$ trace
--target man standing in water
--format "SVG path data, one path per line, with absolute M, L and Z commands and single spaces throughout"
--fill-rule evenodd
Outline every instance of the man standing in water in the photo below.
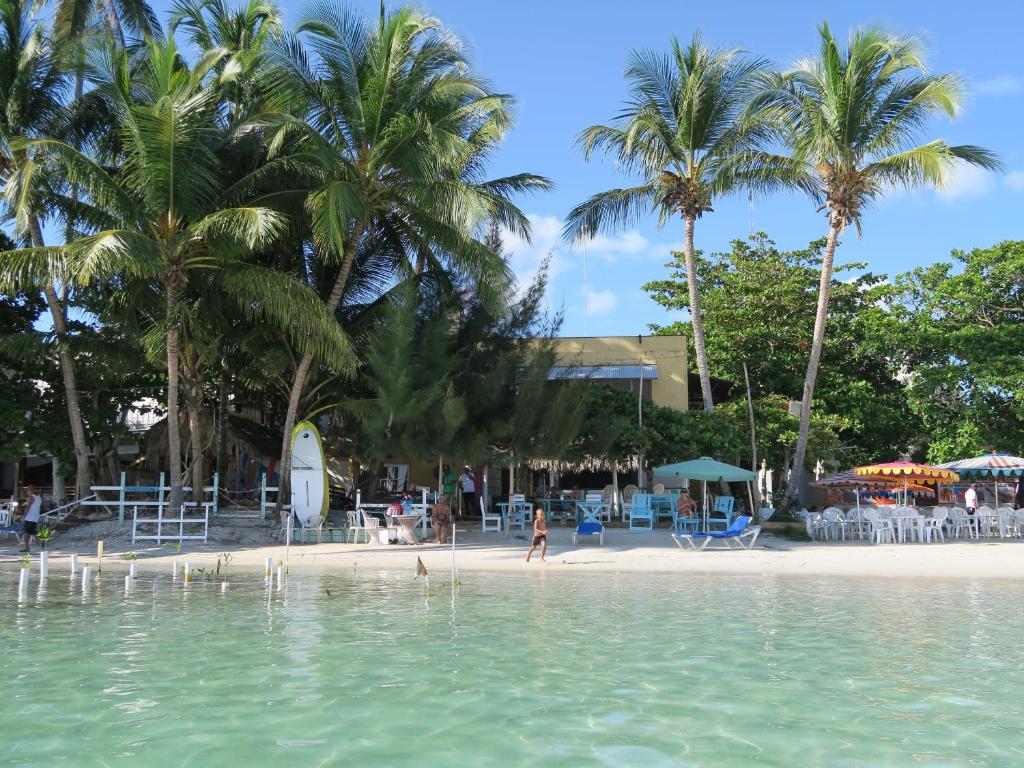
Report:
M 24 553 L 30 550 L 29 546 L 31 537 L 36 534 L 40 517 L 42 499 L 38 492 L 37 486 L 33 484 L 27 484 L 26 489 L 28 497 L 26 503 L 26 510 L 23 520 L 24 527 L 22 541 L 23 539 L 23 547 L 20 551 Z
M 541 546 L 541 560 L 545 561 L 547 546 L 547 540 L 546 538 L 548 531 L 546 524 L 544 508 L 541 505 L 535 508 L 534 517 L 534 533 L 532 543 L 526 557 L 526 562 L 530 561 L 532 555 L 539 543 Z
M 472 470 L 470 466 L 466 465 L 462 474 L 459 479 L 461 486 L 465 512 L 463 516 L 469 516 L 475 514 L 476 496 L 475 478 Z

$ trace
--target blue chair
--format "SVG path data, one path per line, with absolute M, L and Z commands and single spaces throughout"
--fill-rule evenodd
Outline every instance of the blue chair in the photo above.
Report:
M 578 524 L 576 529 L 573 534 L 573 544 L 576 545 L 579 536 L 599 536 L 599 545 L 603 546 L 604 536 L 604 527 L 602 523 L 598 521 L 583 521 Z
M 705 550 L 712 540 L 718 540 L 723 542 L 727 548 L 731 548 L 734 542 L 744 549 L 752 549 L 760 532 L 760 526 L 748 527 L 753 518 L 749 516 L 740 516 L 734 520 L 727 530 L 720 532 L 701 532 L 681 534 L 672 533 L 672 537 L 678 546 L 682 547 L 682 541 L 686 541 L 693 550 Z M 698 548 L 697 541 L 702 542 Z
M 719 517 L 709 517 L 708 524 L 709 528 L 713 526 L 722 526 L 723 529 L 728 529 L 733 521 L 735 498 L 731 496 L 719 496 L 715 501 L 711 514 L 721 516 Z
M 630 513 L 629 527 L 630 531 L 640 531 L 649 533 L 653 531 L 654 519 L 654 515 L 652 507 L 652 500 L 650 494 L 634 494 L 632 506 Z

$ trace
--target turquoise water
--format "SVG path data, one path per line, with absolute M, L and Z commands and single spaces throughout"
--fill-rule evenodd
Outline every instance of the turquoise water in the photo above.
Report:
M 1021 667 L 1022 587 L 1010 582 L 839 580 L 772 577 L 467 574 L 454 601 L 448 585 L 433 583 L 430 597 L 411 574 L 312 575 L 293 572 L 284 590 L 267 589 L 258 575 L 236 572 L 224 594 L 219 585 L 144 575 L 126 597 L 122 576 L 107 574 L 86 593 L 65 574 L 51 574 L 44 592 L 17 604 L 14 573 L 0 573 L 0 765 L 69 766 L 495 766 L 1010 766 L 1024 763 L 1024 727 L 1018 710 L 1024 677 Z

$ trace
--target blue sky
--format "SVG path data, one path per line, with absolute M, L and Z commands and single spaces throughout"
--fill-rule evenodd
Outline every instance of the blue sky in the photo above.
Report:
M 1021 236 L 1018 209 L 1024 201 L 1024 155 L 1019 138 L 1024 112 L 1024 63 L 1020 58 L 1019 32 L 1024 26 L 1024 4 L 1011 0 L 975 2 L 969 6 L 950 2 L 754 2 L 690 3 L 649 0 L 626 3 L 601 0 L 519 0 L 498 3 L 485 0 L 426 0 L 422 6 L 440 18 L 467 43 L 472 62 L 499 89 L 518 97 L 517 122 L 493 167 L 494 175 L 532 170 L 554 180 L 556 191 L 519 201 L 534 220 L 534 243 L 509 242 L 514 268 L 527 280 L 544 254 L 554 249 L 554 275 L 548 295 L 552 309 L 565 308 L 564 335 L 626 335 L 646 332 L 647 324 L 675 320 L 646 296 L 640 285 L 668 274 L 663 265 L 682 239 L 681 221 L 659 230 L 654 219 L 635 230 L 607 235 L 583 251 L 569 252 L 557 238 L 562 219 L 574 205 L 597 191 L 629 183 L 607 160 L 584 161 L 572 142 L 579 131 L 592 123 L 607 122 L 619 107 L 625 92 L 622 74 L 629 51 L 635 48 L 666 48 L 672 34 L 686 40 L 698 28 L 714 45 L 743 48 L 783 65 L 816 49 L 816 26 L 826 19 L 838 36 L 859 25 L 874 24 L 924 37 L 932 71 L 958 71 L 969 83 L 970 95 L 959 121 L 937 120 L 925 137 L 979 144 L 998 152 L 1006 165 L 1006 174 L 994 175 L 969 170 L 956 174 L 944 192 L 899 193 L 879 202 L 865 215 L 863 240 L 849 232 L 840 249 L 837 262 L 866 261 L 874 272 L 893 274 L 945 258 L 951 249 L 986 245 Z M 825 234 L 825 219 L 805 197 L 786 195 L 754 201 L 753 224 L 785 248 L 797 248 Z M 724 250 L 731 239 L 748 235 L 752 213 L 745 197 L 718 201 L 715 212 L 698 222 L 696 245 L 707 251 Z M 355 6 L 376 15 L 378 0 L 360 0 Z M 285 2 L 286 17 L 293 19 L 302 3 Z M 584 260 L 587 265 L 588 303 L 584 294 Z

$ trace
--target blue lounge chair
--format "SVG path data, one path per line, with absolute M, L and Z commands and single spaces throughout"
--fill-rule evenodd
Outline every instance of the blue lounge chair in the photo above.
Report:
M 598 521 L 583 521 L 578 524 L 576 529 L 573 534 L 573 544 L 576 545 L 579 536 L 599 536 L 599 545 L 603 546 L 604 534 L 604 527 L 602 523 Z
M 630 513 L 629 530 L 632 532 L 638 531 L 648 533 L 653 532 L 654 516 L 652 505 L 652 497 L 648 494 L 638 494 L 634 494 L 632 506 Z
M 735 541 L 740 548 L 749 549 L 753 547 L 760 532 L 760 526 L 748 527 L 753 518 L 749 516 L 741 516 L 736 518 L 724 532 L 700 532 L 684 534 L 672 534 L 673 539 L 681 548 L 683 540 L 695 550 L 705 550 L 713 540 L 720 540 L 730 549 Z M 701 542 L 700 546 L 696 545 L 698 540 Z

